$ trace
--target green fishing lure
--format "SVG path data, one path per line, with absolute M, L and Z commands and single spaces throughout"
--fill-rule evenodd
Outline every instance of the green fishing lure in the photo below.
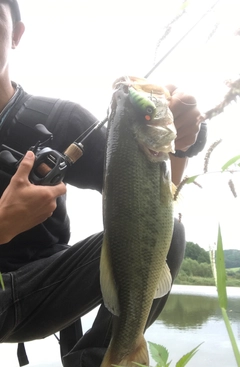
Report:
M 152 121 L 154 118 L 156 114 L 156 108 L 155 104 L 151 100 L 146 98 L 142 93 L 136 91 L 133 87 L 129 87 L 129 97 L 130 101 L 136 110 L 140 113 L 144 115 L 144 119 L 147 121 Z

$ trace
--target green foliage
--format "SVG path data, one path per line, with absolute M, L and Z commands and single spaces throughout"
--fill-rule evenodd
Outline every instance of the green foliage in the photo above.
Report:
M 168 362 L 169 354 L 168 350 L 164 347 L 164 346 L 149 342 L 149 347 L 151 355 L 154 360 L 157 364 L 155 367 L 169 367 L 172 361 Z M 185 367 L 187 364 L 197 352 L 199 347 L 202 343 L 196 347 L 188 353 L 185 355 L 177 362 L 175 367 Z M 133 363 L 141 367 L 147 367 L 143 365 L 138 363 Z
M 185 274 L 189 276 L 195 276 L 199 277 L 212 278 L 212 269 L 210 264 L 203 262 L 205 263 L 200 263 L 196 260 L 192 260 L 191 258 L 185 258 L 182 264 L 180 272 Z
M 185 258 L 190 258 L 190 259 L 198 261 L 198 263 L 206 263 L 210 264 L 209 252 L 200 247 L 199 245 L 192 242 L 188 242 L 186 243 Z
M 227 309 L 227 303 L 226 282 L 226 273 L 224 260 L 224 256 L 222 244 L 222 239 L 220 227 L 219 226 L 218 235 L 217 247 L 216 258 L 216 284 L 218 293 L 219 303 L 221 308 Z
M 231 166 L 235 164 L 240 161 L 240 155 L 238 155 L 232 158 L 228 161 L 222 166 L 222 171 L 225 171 L 226 170 Z M 239 162 L 238 165 L 239 167 Z
M 225 269 L 228 271 L 226 272 L 231 271 L 234 273 L 240 273 L 240 268 L 238 267 L 236 268 Z
M 225 266 L 227 269 L 232 268 L 239 268 L 240 266 L 240 250 L 237 250 L 233 249 L 231 250 L 224 250 Z
M 214 286 L 215 284 L 214 278 L 208 278 L 193 276 L 189 276 L 185 274 L 181 270 L 174 282 L 174 284 L 185 285 L 195 285 L 210 286 Z M 240 286 L 240 281 L 238 282 L 235 281 L 235 280 L 231 280 L 232 284 L 227 284 L 230 286 Z
M 177 277 L 174 282 L 174 284 L 191 285 L 200 285 L 213 286 L 215 285 L 215 281 L 213 276 L 212 269 L 211 265 L 207 263 L 200 263 L 197 261 L 190 258 L 185 258 L 182 263 L 181 268 Z M 240 268 L 232 268 L 227 270 L 227 277 L 226 282 L 227 286 L 240 287 Z M 224 252 L 224 258 L 225 256 L 225 250 Z M 233 249 L 229 251 L 234 251 Z
M 188 177 L 186 181 L 185 180 L 185 184 L 187 184 L 194 183 L 197 177 L 198 179 L 199 175 L 193 175 L 195 176 Z
M 199 263 L 205 263 L 210 264 L 210 262 L 209 251 L 207 251 L 199 246 L 198 244 L 191 242 L 188 241 L 187 243 L 186 241 L 185 259 L 188 258 L 195 260 Z M 240 268 L 240 250 L 232 249 L 228 250 L 224 250 L 225 267 L 228 269 L 231 268 Z
M 168 362 L 169 354 L 168 350 L 164 347 L 164 346 L 149 342 L 149 347 L 152 358 L 157 362 L 157 366 L 155 367 L 167 367 L 169 366 L 171 362 Z
M 192 358 L 196 353 L 197 352 L 199 347 L 202 343 L 200 344 L 188 353 L 185 355 L 177 362 L 176 367 L 183 367 L 187 365 L 187 364 Z
M 226 269 L 227 277 L 230 279 L 235 279 L 240 280 L 240 269 L 233 270 L 235 269 L 233 268 L 231 269 Z
M 216 266 L 213 261 L 214 273 L 216 273 L 216 283 L 218 294 L 219 305 L 221 309 L 223 318 L 229 337 L 237 364 L 238 367 L 240 367 L 240 352 L 237 345 L 231 326 L 227 313 L 226 308 L 227 310 L 227 302 L 226 279 L 226 272 L 224 258 L 224 254 L 222 241 L 221 230 L 219 225 L 218 234 L 217 244 L 216 259 Z M 212 258 L 214 261 L 214 256 Z

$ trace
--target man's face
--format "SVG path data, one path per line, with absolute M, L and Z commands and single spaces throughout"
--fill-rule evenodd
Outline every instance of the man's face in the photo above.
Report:
M 11 11 L 8 5 L 4 3 L 0 2 L 0 77 L 2 77 L 8 65 L 9 54 L 12 47 L 13 25 L 11 14 Z

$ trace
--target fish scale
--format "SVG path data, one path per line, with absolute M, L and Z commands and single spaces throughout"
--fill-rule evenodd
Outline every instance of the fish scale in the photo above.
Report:
M 126 88 L 121 87 L 114 93 L 113 110 L 109 118 L 103 199 L 104 225 L 104 237 L 100 268 L 101 286 L 105 305 L 114 315 L 112 338 L 101 367 L 109 367 L 113 364 L 118 364 L 124 366 L 133 366 L 131 360 L 143 364 L 148 364 L 148 355 L 146 343 L 143 334 L 145 326 L 156 291 L 161 277 L 165 280 L 166 270 L 170 274 L 165 261 L 172 237 L 173 223 L 172 197 L 168 172 L 164 161 L 154 162 L 149 160 L 139 144 L 138 136 L 141 131 L 142 122 L 139 123 L 139 117 L 129 100 Z M 165 295 L 171 285 L 168 278 L 168 288 Z

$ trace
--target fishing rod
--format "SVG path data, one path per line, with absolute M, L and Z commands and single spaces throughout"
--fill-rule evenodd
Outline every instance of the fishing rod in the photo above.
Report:
M 44 125 L 38 124 L 35 128 L 40 132 L 43 137 L 43 141 L 38 141 L 35 146 L 28 148 L 33 151 L 35 155 L 35 162 L 29 176 L 29 180 L 36 185 L 56 185 L 63 180 L 67 171 L 68 167 L 75 163 L 83 154 L 84 150 L 83 142 L 85 142 L 90 135 L 105 125 L 108 119 L 106 116 L 102 121 L 97 121 L 80 135 L 63 153 L 57 151 L 43 145 L 52 138 L 52 134 L 48 131 Z M 7 146 L 2 147 L 6 149 L 0 152 L 0 164 L 4 166 L 10 168 L 11 173 L 15 172 L 23 157 L 21 153 L 14 150 Z M 172 47 L 147 73 L 144 78 L 148 78 L 170 54 L 192 31 L 204 18 L 221 0 L 217 0 L 199 19 Z M 14 157 L 13 153 L 20 155 L 21 158 L 18 160 Z
M 52 135 L 44 125 L 38 123 L 35 127 L 36 132 L 38 132 L 41 138 L 35 145 L 29 148 L 35 155 L 35 162 L 29 176 L 29 180 L 36 185 L 47 185 L 51 186 L 56 185 L 64 179 L 68 168 L 78 160 L 84 154 L 84 147 L 83 142 L 96 130 L 100 129 L 107 121 L 107 117 L 101 121 L 97 121 L 85 131 L 72 143 L 68 147 L 63 153 L 58 152 L 58 151 L 46 146 L 46 143 L 52 140 Z M 0 153 L 0 168 L 11 174 L 15 173 L 24 155 L 8 146 L 3 144 L 2 147 L 3 149 Z M 15 156 L 21 157 L 17 160 Z

